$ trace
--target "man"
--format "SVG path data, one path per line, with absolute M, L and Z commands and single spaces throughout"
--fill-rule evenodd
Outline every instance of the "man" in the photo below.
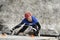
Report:
M 33 16 L 32 16 L 30 12 L 25 12 L 25 17 L 20 24 L 19 24 L 12 29 L 12 30 L 16 30 L 14 29 L 21 27 L 22 24 L 25 24 L 21 30 L 20 29 L 18 33 L 17 34 L 17 36 L 20 32 L 24 32 L 29 26 L 31 26 L 37 30 L 35 30 L 33 29 L 34 36 L 38 36 L 39 31 L 41 28 L 41 27 L 37 19 Z

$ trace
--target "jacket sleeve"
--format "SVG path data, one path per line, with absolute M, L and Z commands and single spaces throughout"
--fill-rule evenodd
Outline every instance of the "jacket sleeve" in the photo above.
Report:
M 21 21 L 21 23 L 17 25 L 12 29 L 15 29 L 21 27 L 21 26 L 23 23 Z
M 38 30 L 42 29 L 41 28 L 41 26 L 38 21 L 36 24 L 38 26 Z
M 13 30 L 17 28 L 21 27 L 22 24 L 24 24 L 24 20 L 22 20 L 22 22 L 17 25 L 13 28 L 11 29 Z

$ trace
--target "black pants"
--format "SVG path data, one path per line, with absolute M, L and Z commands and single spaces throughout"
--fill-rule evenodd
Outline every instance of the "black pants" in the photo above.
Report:
M 23 28 L 19 30 L 17 34 L 15 35 L 17 35 L 21 32 L 23 32 L 29 27 L 25 25 L 24 27 L 23 25 Z M 37 30 L 38 31 L 33 30 L 34 36 L 38 36 L 39 31 Z M 37 26 L 35 25 L 31 27 L 33 27 L 33 28 L 37 29 Z

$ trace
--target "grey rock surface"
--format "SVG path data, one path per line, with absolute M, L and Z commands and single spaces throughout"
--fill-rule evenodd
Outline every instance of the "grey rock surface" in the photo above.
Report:
M 0 0 L 0 5 L 4 5 L 1 7 L 0 6 L 1 11 L 0 12 L 0 20 L 3 20 L 5 22 L 2 24 L 9 26 L 7 27 L 11 28 L 15 26 L 20 23 L 24 16 L 24 12 L 27 11 L 31 11 L 32 14 L 37 17 L 37 18 L 40 23 L 42 28 L 48 28 L 46 29 L 51 28 L 57 29 L 60 33 L 59 29 L 60 27 L 60 20 L 59 22 L 60 18 L 60 15 L 59 17 L 60 13 L 60 0 L 25 0 L 27 1 L 23 0 Z
M 23 18 L 24 18 L 24 14 L 26 11 L 30 11 L 32 14 L 33 15 L 37 18 L 40 23 L 41 27 L 42 28 L 47 29 L 51 29 L 52 28 L 56 30 L 60 33 L 60 0 L 0 0 L 0 21 L 2 21 L 3 19 L 2 25 L 7 25 L 5 26 L 10 28 L 9 29 L 13 28 L 15 26 L 20 23 Z M 1 7 L 1 5 L 2 5 L 2 6 Z
M 53 37 L 54 38 L 50 37 L 35 37 L 23 36 L 8 36 L 5 38 L 0 38 L 0 40 L 57 40 L 57 39 Z

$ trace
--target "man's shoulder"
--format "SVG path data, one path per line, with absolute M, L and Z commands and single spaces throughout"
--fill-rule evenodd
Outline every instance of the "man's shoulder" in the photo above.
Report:
M 32 16 L 32 18 L 35 18 L 35 16 Z
M 34 16 L 31 17 L 34 19 L 36 19 L 36 17 Z
M 26 21 L 26 18 L 24 18 L 23 21 Z
M 34 22 L 38 22 L 38 19 L 34 16 L 32 16 L 32 18 Z

